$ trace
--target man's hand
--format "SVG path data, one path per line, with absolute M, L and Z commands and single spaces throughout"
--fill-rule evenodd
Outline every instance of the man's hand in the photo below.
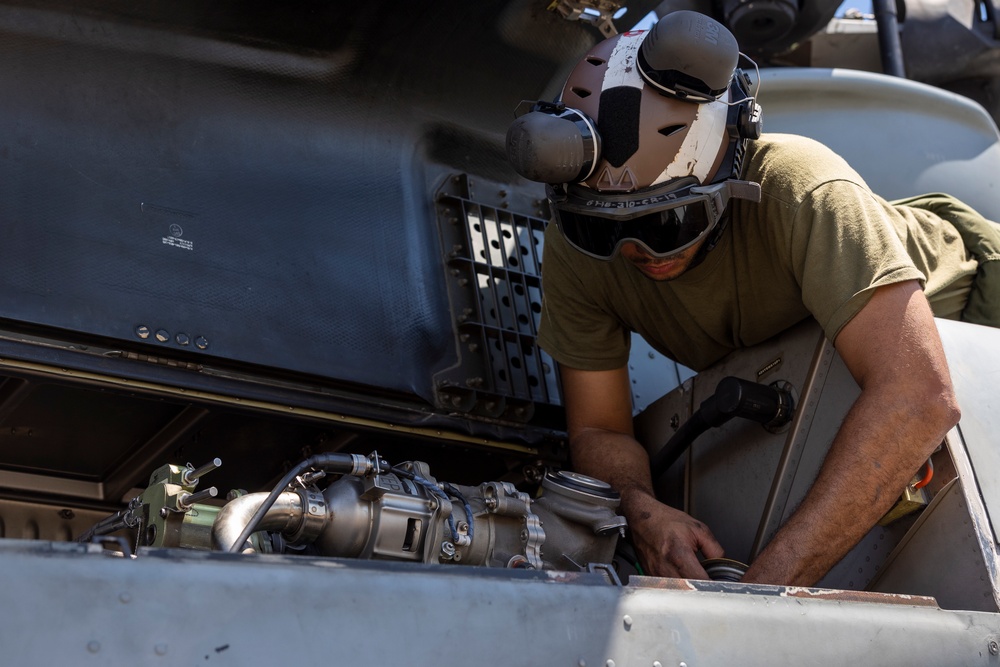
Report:
M 629 496 L 630 515 L 634 517 L 629 523 L 634 545 L 646 574 L 657 576 L 710 579 L 699 561 L 698 552 L 707 558 L 717 558 L 722 556 L 724 551 L 707 526 L 681 511 L 660 503 L 656 499 L 636 490 Z
M 722 557 L 723 549 L 706 526 L 682 512 L 658 502 L 654 496 L 647 453 L 633 436 L 629 378 L 625 367 L 608 371 L 581 371 L 563 366 L 561 370 L 571 454 L 575 470 L 606 481 L 622 494 L 621 511 L 628 521 L 634 543 L 645 571 L 651 575 L 708 579 L 699 561 L 698 550 L 707 558 Z

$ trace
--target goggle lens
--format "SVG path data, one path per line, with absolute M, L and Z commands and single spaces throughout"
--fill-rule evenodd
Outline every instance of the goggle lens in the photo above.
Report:
M 697 201 L 690 204 L 648 214 L 628 220 L 622 221 L 564 210 L 558 210 L 557 223 L 565 238 L 577 249 L 592 256 L 603 259 L 611 259 L 622 243 L 630 240 L 639 242 L 657 256 L 665 256 L 683 251 L 708 232 L 714 222 L 707 209 L 707 201 Z

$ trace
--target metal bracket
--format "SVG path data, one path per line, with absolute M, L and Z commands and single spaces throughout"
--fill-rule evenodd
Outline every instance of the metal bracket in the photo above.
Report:
M 553 0 L 547 8 L 550 11 L 556 11 L 564 18 L 568 20 L 582 20 L 595 26 L 606 39 L 618 34 L 613 22 L 614 14 L 622 7 L 622 3 L 611 0 Z

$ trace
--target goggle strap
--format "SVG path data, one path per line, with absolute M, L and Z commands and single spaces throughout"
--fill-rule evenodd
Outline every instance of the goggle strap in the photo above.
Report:
M 729 188 L 729 195 L 731 198 L 748 200 L 757 203 L 761 202 L 761 187 L 759 183 L 751 181 L 733 180 L 727 181 Z

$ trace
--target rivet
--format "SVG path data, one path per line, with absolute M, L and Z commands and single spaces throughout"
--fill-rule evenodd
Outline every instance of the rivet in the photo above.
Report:
M 131 597 L 130 593 L 126 592 L 122 592 L 119 596 L 120 602 L 127 604 L 131 602 Z
M 623 618 L 623 624 L 625 629 L 627 630 L 631 628 L 633 623 L 633 618 L 629 615 L 625 615 Z
M 135 334 L 141 339 L 145 339 L 149 337 L 150 331 L 148 327 L 144 325 L 138 325 L 135 329 Z
M 605 667 L 615 667 L 615 661 L 612 659 L 608 659 L 605 664 Z
M 162 343 L 167 342 L 170 338 L 170 334 L 165 330 L 161 329 L 156 331 L 155 336 L 156 340 Z
M 97 640 L 93 640 L 87 643 L 87 648 L 88 652 L 96 654 L 100 651 L 100 644 Z
M 165 643 L 162 643 L 155 645 L 154 650 L 155 654 L 161 656 L 166 655 L 168 648 Z

